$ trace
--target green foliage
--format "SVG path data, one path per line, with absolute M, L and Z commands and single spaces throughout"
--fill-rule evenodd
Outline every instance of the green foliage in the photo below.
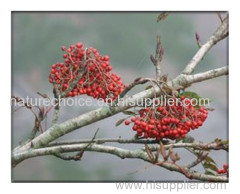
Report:
M 218 170 L 216 163 L 211 157 L 207 156 L 203 162 L 202 164 L 205 170 L 205 174 L 208 174 L 215 175 L 217 170 Z
M 193 99 L 197 100 L 197 104 L 193 107 L 198 108 L 200 108 L 198 107 L 202 104 L 204 104 L 204 98 L 200 97 L 197 93 L 190 91 L 184 91 L 181 95 L 185 96 L 186 98 Z M 195 104 L 194 102 L 193 104 Z
M 194 142 L 194 138 L 191 136 L 189 135 L 187 136 L 183 139 L 182 140 L 183 143 L 193 143 Z
M 133 111 L 126 110 L 126 111 L 121 112 L 125 114 L 127 115 L 134 116 L 138 115 Z
M 127 118 L 123 118 L 123 119 L 118 120 L 115 125 L 116 127 L 122 124 L 126 119 Z
M 201 97 L 196 93 L 191 91 L 190 91 L 185 91 L 181 94 L 187 98 L 196 98 L 197 99 Z

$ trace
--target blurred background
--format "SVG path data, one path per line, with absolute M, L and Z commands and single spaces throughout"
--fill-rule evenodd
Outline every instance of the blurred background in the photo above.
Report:
M 109 55 L 115 72 L 121 76 L 124 83 L 131 83 L 136 77 L 155 77 L 155 70 L 149 58 L 150 54 L 154 52 L 156 41 L 156 35 L 160 33 L 164 51 L 162 70 L 164 74 L 168 74 L 169 78 L 173 78 L 181 72 L 185 66 L 191 59 L 198 49 L 195 37 L 197 31 L 203 44 L 221 23 L 215 12 L 182 12 L 172 13 L 164 20 L 157 23 L 158 12 L 12 12 L 12 95 L 24 98 L 38 98 L 37 92 L 45 93 L 52 97 L 52 85 L 47 81 L 51 64 L 62 61 L 62 55 L 61 46 L 82 42 L 87 47 L 91 46 L 97 48 L 102 55 Z M 91 152 L 86 152 L 80 162 L 66 161 L 50 156 L 32 158 L 22 162 L 12 170 L 12 181 L 19 181 L 143 181 L 147 180 L 156 181 L 182 181 L 186 178 L 178 173 L 169 171 L 159 167 L 152 167 L 142 170 L 150 164 L 137 159 L 121 159 L 111 155 Z M 228 139 L 228 79 L 226 75 L 218 78 L 195 84 L 187 90 L 196 91 L 201 97 L 211 98 L 211 107 L 216 110 L 210 113 L 208 118 L 202 127 L 190 133 L 197 141 L 209 142 L 217 138 Z M 125 117 L 122 113 L 112 117 L 79 129 L 61 138 L 65 140 L 70 139 L 78 140 L 87 138 L 91 139 L 97 128 L 101 128 L 97 138 L 109 138 L 113 137 L 132 138 L 135 134 L 130 128 L 123 125 L 115 127 L 115 123 L 121 118 Z M 12 113 L 12 148 L 28 138 L 34 123 L 34 115 L 24 108 Z M 216 45 L 204 58 L 195 72 L 199 72 L 228 65 L 228 40 L 226 39 Z M 60 122 L 97 108 L 98 107 L 62 107 L 60 114 Z M 211 155 L 220 167 L 227 161 L 227 153 L 222 151 L 213 151 Z M 180 164 L 185 164 L 195 158 L 185 150 L 179 148 L 178 152 L 181 157 Z M 109 144 L 130 149 L 140 148 L 144 145 L 125 145 Z M 45 129 L 50 126 L 52 112 L 50 112 L 48 118 L 43 127 Z M 135 89 L 132 93 L 140 91 L 146 87 L 142 86 Z M 197 170 L 204 171 L 200 165 Z M 141 171 L 132 174 L 136 169 Z

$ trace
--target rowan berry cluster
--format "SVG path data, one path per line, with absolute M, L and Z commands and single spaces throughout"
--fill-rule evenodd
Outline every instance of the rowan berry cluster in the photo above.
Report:
M 139 116 L 133 117 L 132 116 L 131 121 L 127 120 L 125 121 L 125 125 L 129 125 L 131 122 L 134 123 L 132 129 L 137 132 L 137 137 L 150 138 L 155 138 L 158 140 L 165 138 L 169 139 L 173 139 L 184 138 L 187 133 L 191 130 L 197 129 L 200 125 L 201 126 L 206 119 L 208 115 L 208 111 L 203 107 L 197 108 L 191 105 L 190 99 L 186 99 L 182 95 L 180 101 L 185 100 L 185 104 L 181 103 L 176 103 L 176 101 L 171 105 L 154 107 L 154 106 L 139 110 Z
M 52 65 L 51 70 L 49 77 L 49 82 L 54 83 L 56 88 L 60 93 L 66 91 L 77 78 L 78 80 L 77 84 L 67 93 L 65 97 L 72 97 L 77 96 L 82 94 L 86 94 L 93 97 L 98 99 L 103 98 L 106 102 L 106 99 L 116 99 L 126 86 L 122 82 L 120 76 L 114 73 L 111 73 L 112 69 L 109 56 L 103 56 L 99 54 L 98 50 L 92 47 L 85 49 L 82 43 L 77 43 L 76 45 L 72 45 L 68 48 L 62 45 L 62 51 L 64 51 L 63 58 L 66 60 L 62 63 L 57 63 Z M 81 74 L 84 70 L 84 72 L 81 76 Z M 80 73 L 81 77 L 78 77 Z
M 223 168 L 222 169 L 218 169 L 217 172 L 219 174 L 224 174 L 228 173 L 228 168 L 229 168 L 228 164 L 224 163 L 226 164 L 223 164 Z

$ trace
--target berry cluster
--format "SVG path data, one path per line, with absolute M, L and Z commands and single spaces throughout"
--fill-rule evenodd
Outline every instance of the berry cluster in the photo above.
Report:
M 223 169 L 218 169 L 217 172 L 219 174 L 224 174 L 228 173 L 228 168 L 229 168 L 228 164 L 224 163 L 226 164 L 223 164 Z
M 156 138 L 157 140 L 165 138 L 171 139 L 175 139 L 182 138 L 192 129 L 192 130 L 196 129 L 203 124 L 206 119 L 208 115 L 208 111 L 204 107 L 196 108 L 192 106 L 189 99 L 185 99 L 185 97 L 181 95 L 181 100 L 185 100 L 185 106 L 181 103 L 176 103 L 176 100 L 172 106 L 162 106 L 154 107 L 154 106 L 139 110 L 139 116 L 131 118 L 131 121 L 127 120 L 125 121 L 125 125 L 129 125 L 132 121 L 134 124 L 132 129 L 137 132 L 137 137 L 150 138 Z
M 120 76 L 114 73 L 111 73 L 112 69 L 109 56 L 104 56 L 100 55 L 97 49 L 91 47 L 85 50 L 82 43 L 77 43 L 76 45 L 72 45 L 68 48 L 62 45 L 62 51 L 64 51 L 63 58 L 65 59 L 64 63 L 57 63 L 52 65 L 51 71 L 49 77 L 49 82 L 55 84 L 57 90 L 61 93 L 68 89 L 75 79 L 79 79 L 77 83 L 73 89 L 67 93 L 65 97 L 72 97 L 83 94 L 86 94 L 93 97 L 98 99 L 102 98 L 106 101 L 107 98 L 112 100 L 116 99 L 126 86 L 122 82 Z M 84 72 L 80 78 L 78 77 L 79 73 L 83 72 L 84 68 Z

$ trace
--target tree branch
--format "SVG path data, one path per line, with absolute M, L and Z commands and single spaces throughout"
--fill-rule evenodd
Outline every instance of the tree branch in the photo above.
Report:
M 88 151 L 107 153 L 110 154 L 115 155 L 123 159 L 128 158 L 135 158 L 144 160 L 144 161 L 152 163 L 151 159 L 148 157 L 147 153 L 143 150 L 128 150 L 120 148 L 110 146 L 106 146 L 94 144 L 89 145 L 86 149 L 87 144 L 76 144 L 74 145 L 70 145 L 54 146 L 45 148 L 41 148 L 22 151 L 17 153 L 13 155 L 14 160 L 12 161 L 14 165 L 23 160 L 27 158 L 38 156 L 49 155 L 53 155 L 57 154 L 59 157 L 59 153 L 71 152 L 78 151 L 85 148 L 87 152 Z M 218 182 L 228 182 L 228 178 L 224 176 L 205 175 L 194 171 L 166 161 L 161 161 L 163 162 L 158 162 L 156 165 L 160 166 L 169 170 L 178 172 L 186 176 L 187 173 L 188 178 L 192 179 L 196 179 L 205 181 Z
M 78 144 L 93 143 L 98 144 L 111 143 L 130 144 L 159 144 L 159 141 L 158 141 L 154 139 L 131 139 L 111 138 L 105 138 L 103 139 L 85 140 L 73 141 L 69 141 L 63 142 L 65 141 L 59 142 L 54 142 L 49 144 L 48 147 L 51 146 L 70 145 Z M 166 150 L 170 148 L 170 147 L 175 148 L 181 148 L 190 147 L 195 149 L 204 150 L 223 150 L 227 151 L 228 149 L 228 145 L 220 145 L 215 142 L 207 143 L 198 142 L 190 143 L 169 143 L 166 141 L 167 142 L 162 141 L 167 144 L 164 145 L 164 146 Z M 159 146 L 155 146 L 151 148 L 151 150 L 155 150 L 159 149 Z
M 188 82 L 192 84 L 193 83 L 199 82 L 210 79 L 218 77 L 223 75 L 227 75 L 228 73 L 228 67 L 223 67 L 215 69 L 200 73 L 192 75 L 190 75 L 186 76 L 187 83 Z
M 53 142 L 48 145 L 49 146 L 66 145 L 76 144 L 89 143 L 91 142 L 97 144 L 112 143 L 129 144 L 157 144 L 158 142 L 157 140 L 153 139 L 130 139 L 112 138 L 104 138 L 102 139 L 96 139 L 92 141 L 88 139 L 84 140 L 67 141 L 57 142 Z
M 198 64 L 211 48 L 217 43 L 221 40 L 228 36 L 228 15 L 223 21 L 220 26 L 219 26 L 215 32 L 205 44 L 203 44 L 196 54 L 194 56 L 190 62 L 187 65 L 183 71 L 182 74 L 184 74 L 188 75 L 192 73 L 195 69 Z
M 180 85 L 186 87 L 190 86 L 191 84 L 196 83 L 210 79 L 212 79 L 220 76 L 227 75 L 228 75 L 228 67 L 223 67 L 219 68 L 196 74 L 192 75 L 186 75 L 182 74 L 178 76 L 180 78 L 173 80 L 173 85 Z
M 195 167 L 196 166 L 200 163 L 208 156 L 209 152 L 204 152 L 206 153 L 202 152 L 201 152 L 199 156 L 198 156 L 196 160 L 186 166 L 186 168 L 190 169 L 191 168 Z
M 119 139 L 121 138 L 115 139 L 94 139 L 96 135 L 96 132 L 94 136 L 91 140 L 86 140 L 67 142 L 55 142 L 50 144 L 46 147 L 42 148 L 26 150 L 15 152 L 12 153 L 12 160 L 13 166 L 15 166 L 20 162 L 28 158 L 43 155 L 49 155 L 49 150 L 54 152 L 53 154 L 59 156 L 57 157 L 61 157 L 60 153 L 78 151 L 82 149 L 82 145 L 86 145 L 89 146 L 93 143 L 95 144 L 112 143 L 116 143 L 127 144 L 131 143 L 144 144 L 155 144 L 160 143 L 155 140 L 145 139 Z M 223 150 L 227 151 L 228 149 L 228 145 L 221 144 L 217 144 L 216 142 L 207 143 L 195 142 L 193 143 L 172 143 L 165 145 L 164 146 L 165 150 L 167 150 L 171 148 L 193 148 L 197 150 Z M 155 151 L 159 150 L 159 145 L 155 145 L 157 146 L 149 146 L 150 151 Z M 87 150 L 88 147 L 84 147 L 84 151 Z M 38 153 L 43 153 L 39 155 L 38 154 Z M 35 152 L 34 150 L 39 150 Z

